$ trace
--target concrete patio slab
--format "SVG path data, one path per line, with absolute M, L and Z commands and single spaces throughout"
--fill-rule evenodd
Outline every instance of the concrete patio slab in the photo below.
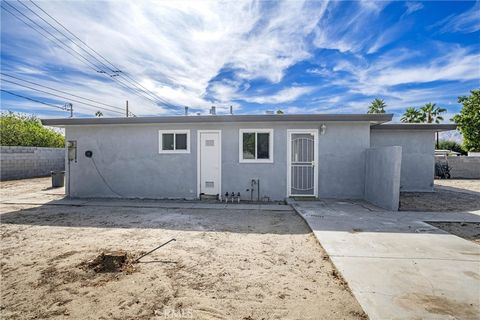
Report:
M 463 221 L 480 222 L 479 211 L 458 213 L 444 212 L 440 214 L 416 212 L 412 213 L 383 211 L 363 202 L 330 201 L 295 202 L 291 205 L 305 219 L 362 306 L 371 319 L 480 319 L 480 246 L 474 243 L 447 233 L 424 222 L 437 218 L 441 221 Z

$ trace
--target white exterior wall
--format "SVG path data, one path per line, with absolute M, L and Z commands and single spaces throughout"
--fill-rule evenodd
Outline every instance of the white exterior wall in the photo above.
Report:
M 135 125 L 66 126 L 66 140 L 77 140 L 78 156 L 77 162 L 70 162 L 70 195 L 74 197 L 117 197 L 140 198 L 184 198 L 191 199 L 197 197 L 197 130 L 221 130 L 222 151 L 221 194 L 228 192 L 240 192 L 244 200 L 250 199 L 250 193 L 246 191 L 250 186 L 251 179 L 260 179 L 260 197 L 267 196 L 272 200 L 283 200 L 287 194 L 287 129 L 320 129 L 321 124 L 326 124 L 326 133 L 318 136 L 318 192 L 320 198 L 353 198 L 360 199 L 364 198 L 365 172 L 365 151 L 370 145 L 370 122 L 303 122 L 299 123 L 287 122 L 257 122 L 255 123 L 155 124 Z M 239 163 L 239 130 L 244 128 L 273 129 L 273 163 Z M 190 129 L 190 153 L 178 154 L 159 154 L 158 130 L 177 130 Z M 97 169 L 91 159 L 84 156 L 87 150 L 92 150 Z M 115 192 L 112 192 L 103 180 L 105 180 Z M 255 189 L 254 200 L 258 196 Z M 97 168 L 103 177 L 98 174 Z
M 390 146 L 402 146 L 402 161 L 400 185 L 400 191 L 411 192 L 432 192 L 434 184 L 434 163 L 435 135 L 433 130 L 385 130 L 371 129 L 370 142 L 370 146 L 374 148 Z

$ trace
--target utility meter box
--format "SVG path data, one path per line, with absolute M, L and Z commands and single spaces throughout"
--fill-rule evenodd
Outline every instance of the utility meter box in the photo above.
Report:
M 73 140 L 71 140 L 67 142 L 68 154 L 68 160 L 71 161 L 77 161 L 77 141 Z

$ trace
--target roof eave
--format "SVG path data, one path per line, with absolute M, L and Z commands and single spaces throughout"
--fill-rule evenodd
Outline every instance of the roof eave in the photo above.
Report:
M 136 117 L 114 118 L 73 118 L 51 119 L 41 119 L 42 125 L 62 127 L 73 125 L 119 125 L 142 124 L 177 123 L 221 123 L 244 122 L 280 122 L 284 121 L 291 122 L 357 122 L 369 122 L 373 125 L 379 124 L 391 121 L 393 114 L 296 114 L 294 115 L 218 115 L 196 116 L 173 116 L 151 117 Z
M 393 123 L 391 124 L 382 124 L 376 125 L 371 127 L 372 130 L 400 130 L 413 131 L 411 130 L 420 131 L 433 131 L 437 132 L 446 131 L 457 130 L 457 124 L 442 124 L 420 123 Z

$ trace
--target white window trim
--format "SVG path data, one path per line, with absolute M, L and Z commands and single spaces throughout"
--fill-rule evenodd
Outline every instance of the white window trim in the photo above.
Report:
M 159 130 L 159 153 L 162 154 L 186 154 L 190 153 L 190 130 Z M 163 143 L 163 134 L 186 134 L 187 136 L 187 142 L 186 140 L 187 145 L 187 149 L 185 150 L 164 150 L 162 149 Z M 176 140 L 174 136 L 174 145 Z M 176 147 L 175 145 L 174 148 Z
M 239 129 L 239 162 L 242 163 L 272 163 L 274 162 L 273 158 L 273 142 L 274 130 L 272 129 L 255 129 L 251 128 L 253 129 Z M 269 154 L 270 158 L 268 159 L 243 159 L 243 133 L 269 133 Z M 256 138 L 255 152 L 256 154 L 257 152 L 257 140 Z

